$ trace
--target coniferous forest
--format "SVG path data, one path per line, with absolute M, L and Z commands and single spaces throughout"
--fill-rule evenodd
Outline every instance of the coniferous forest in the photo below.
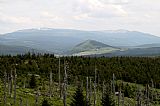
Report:
M 69 57 L 57 57 L 52 54 L 31 54 L 29 53 L 24 55 L 10 56 L 0 56 L 0 106 L 160 106 L 160 57 L 100 57 L 77 57 L 73 56 Z

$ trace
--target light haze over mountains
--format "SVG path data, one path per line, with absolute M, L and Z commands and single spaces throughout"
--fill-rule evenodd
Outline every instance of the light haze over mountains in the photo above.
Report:
M 4 34 L 0 36 L 0 45 L 4 45 L 8 47 L 9 46 L 22 47 L 43 51 L 47 51 L 48 53 L 52 53 L 64 55 L 71 55 L 80 52 L 79 54 L 80 56 L 82 51 L 84 55 L 85 54 L 90 55 L 91 52 L 97 54 L 102 54 L 114 52 L 119 50 L 121 52 L 125 50 L 125 51 L 129 49 L 141 48 L 142 52 L 144 48 L 148 48 L 159 47 L 160 37 L 159 37 L 149 34 L 136 31 L 121 30 L 117 30 L 93 31 L 74 30 L 72 29 L 58 29 L 46 28 L 42 28 L 40 29 L 30 29 L 20 30 L 15 32 Z M 86 48 L 89 47 L 88 49 Z M 148 49 L 151 50 L 153 49 Z

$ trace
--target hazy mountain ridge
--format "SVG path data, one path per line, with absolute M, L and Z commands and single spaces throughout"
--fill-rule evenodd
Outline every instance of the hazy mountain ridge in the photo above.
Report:
M 46 53 L 51 53 L 51 52 L 40 50 L 38 50 L 26 47 L 20 46 L 15 46 L 11 45 L 13 46 L 4 45 L 0 45 L 0 55 L 14 55 L 21 54 L 25 54 L 30 52 L 31 53 L 43 53 L 41 54 Z
M 71 51 L 76 48 L 76 44 L 77 45 L 89 39 L 90 39 L 101 42 L 102 43 L 106 45 L 109 45 L 114 48 L 115 47 L 121 47 L 125 46 L 126 47 L 130 47 L 143 48 L 142 46 L 140 47 L 139 45 L 143 45 L 147 46 L 144 48 L 153 47 L 146 44 L 158 44 L 160 41 L 160 37 L 145 33 L 135 31 L 121 30 L 117 30 L 93 31 L 85 31 L 69 29 L 58 29 L 46 28 L 42 28 L 40 29 L 29 29 L 16 31 L 11 33 L 3 34 L 0 37 L 0 44 L 2 45 L 6 45 L 10 46 L 11 45 L 20 46 L 37 49 L 38 50 L 50 51 L 55 53 L 65 55 L 66 52 Z M 78 52 L 86 51 L 90 51 L 88 50 L 83 49 L 79 51 Z M 104 53 L 105 48 L 101 49 Z M 160 46 L 155 46 L 158 47 Z
M 109 53 L 101 54 L 95 55 L 98 56 L 104 56 L 108 57 L 119 56 L 160 56 L 160 47 L 153 47 L 149 48 L 137 48 L 125 50 L 123 51 L 119 50 Z

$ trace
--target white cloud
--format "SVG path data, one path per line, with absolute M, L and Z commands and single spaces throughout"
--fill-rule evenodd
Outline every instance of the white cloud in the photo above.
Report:
M 11 15 L 0 14 L 0 21 L 6 23 L 19 24 L 31 24 L 32 22 L 32 20 L 30 18 L 24 17 L 10 16 Z
M 19 29 L 37 27 L 42 27 L 65 28 L 73 28 L 91 30 L 98 30 L 117 29 L 121 29 L 138 30 L 155 34 L 160 35 L 159 29 L 160 23 L 159 18 L 160 20 L 160 13 L 159 15 L 160 8 L 159 3 L 160 5 L 160 0 L 13 0 L 0 0 L 0 33 L 10 32 L 11 30 L 15 30 Z M 2 28 L 3 25 L 6 28 Z

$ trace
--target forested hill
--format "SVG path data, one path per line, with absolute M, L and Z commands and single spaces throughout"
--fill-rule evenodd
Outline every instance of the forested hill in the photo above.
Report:
M 0 56 L 0 106 L 21 106 L 25 105 L 30 106 L 75 106 L 79 104 L 78 106 L 119 106 L 118 104 L 134 106 L 146 105 L 155 106 L 159 106 L 160 102 L 160 57 L 155 58 L 143 57 L 116 57 L 108 58 L 102 57 L 98 58 L 82 57 L 62 57 L 58 58 L 51 54 L 37 55 L 25 54 L 27 55 L 7 56 Z
M 69 73 L 69 83 L 73 83 L 77 76 L 81 79 L 83 79 L 87 76 L 89 76 L 93 77 L 95 68 L 96 67 L 98 74 L 97 76 L 100 82 L 104 80 L 108 80 L 111 79 L 113 72 L 115 75 L 117 80 L 123 80 L 129 82 L 136 82 L 142 84 L 150 84 L 152 79 L 156 85 L 156 87 L 160 87 L 159 82 L 160 84 L 160 57 L 155 58 L 145 57 L 118 57 L 106 58 L 102 57 L 98 58 L 82 57 L 61 57 L 61 69 L 63 70 L 64 64 L 64 60 L 67 61 L 69 68 L 68 75 Z M 8 56 L 2 56 L 0 57 L 0 61 L 1 67 L 0 65 L 1 78 L 3 75 L 3 71 L 6 70 L 8 71 L 13 69 L 14 64 L 18 64 L 16 67 L 18 76 L 20 77 L 29 74 L 27 73 L 41 75 L 44 77 L 48 77 L 49 70 L 53 70 L 54 80 L 57 81 L 58 73 L 57 75 L 58 67 L 58 58 L 54 57 L 54 55 L 48 55 L 46 54 L 42 56 L 43 55 L 32 55 L 32 56 L 28 54 L 29 55 L 20 55 L 12 57 Z M 62 70 L 62 76 L 64 73 Z
M 39 53 L 43 54 L 46 53 L 50 53 L 47 51 L 41 50 L 29 48 L 29 47 L 20 46 L 10 45 L 1 45 L 0 43 L 0 55 L 10 55 L 25 54 L 30 52 L 31 53 L 35 52 L 33 53 Z

